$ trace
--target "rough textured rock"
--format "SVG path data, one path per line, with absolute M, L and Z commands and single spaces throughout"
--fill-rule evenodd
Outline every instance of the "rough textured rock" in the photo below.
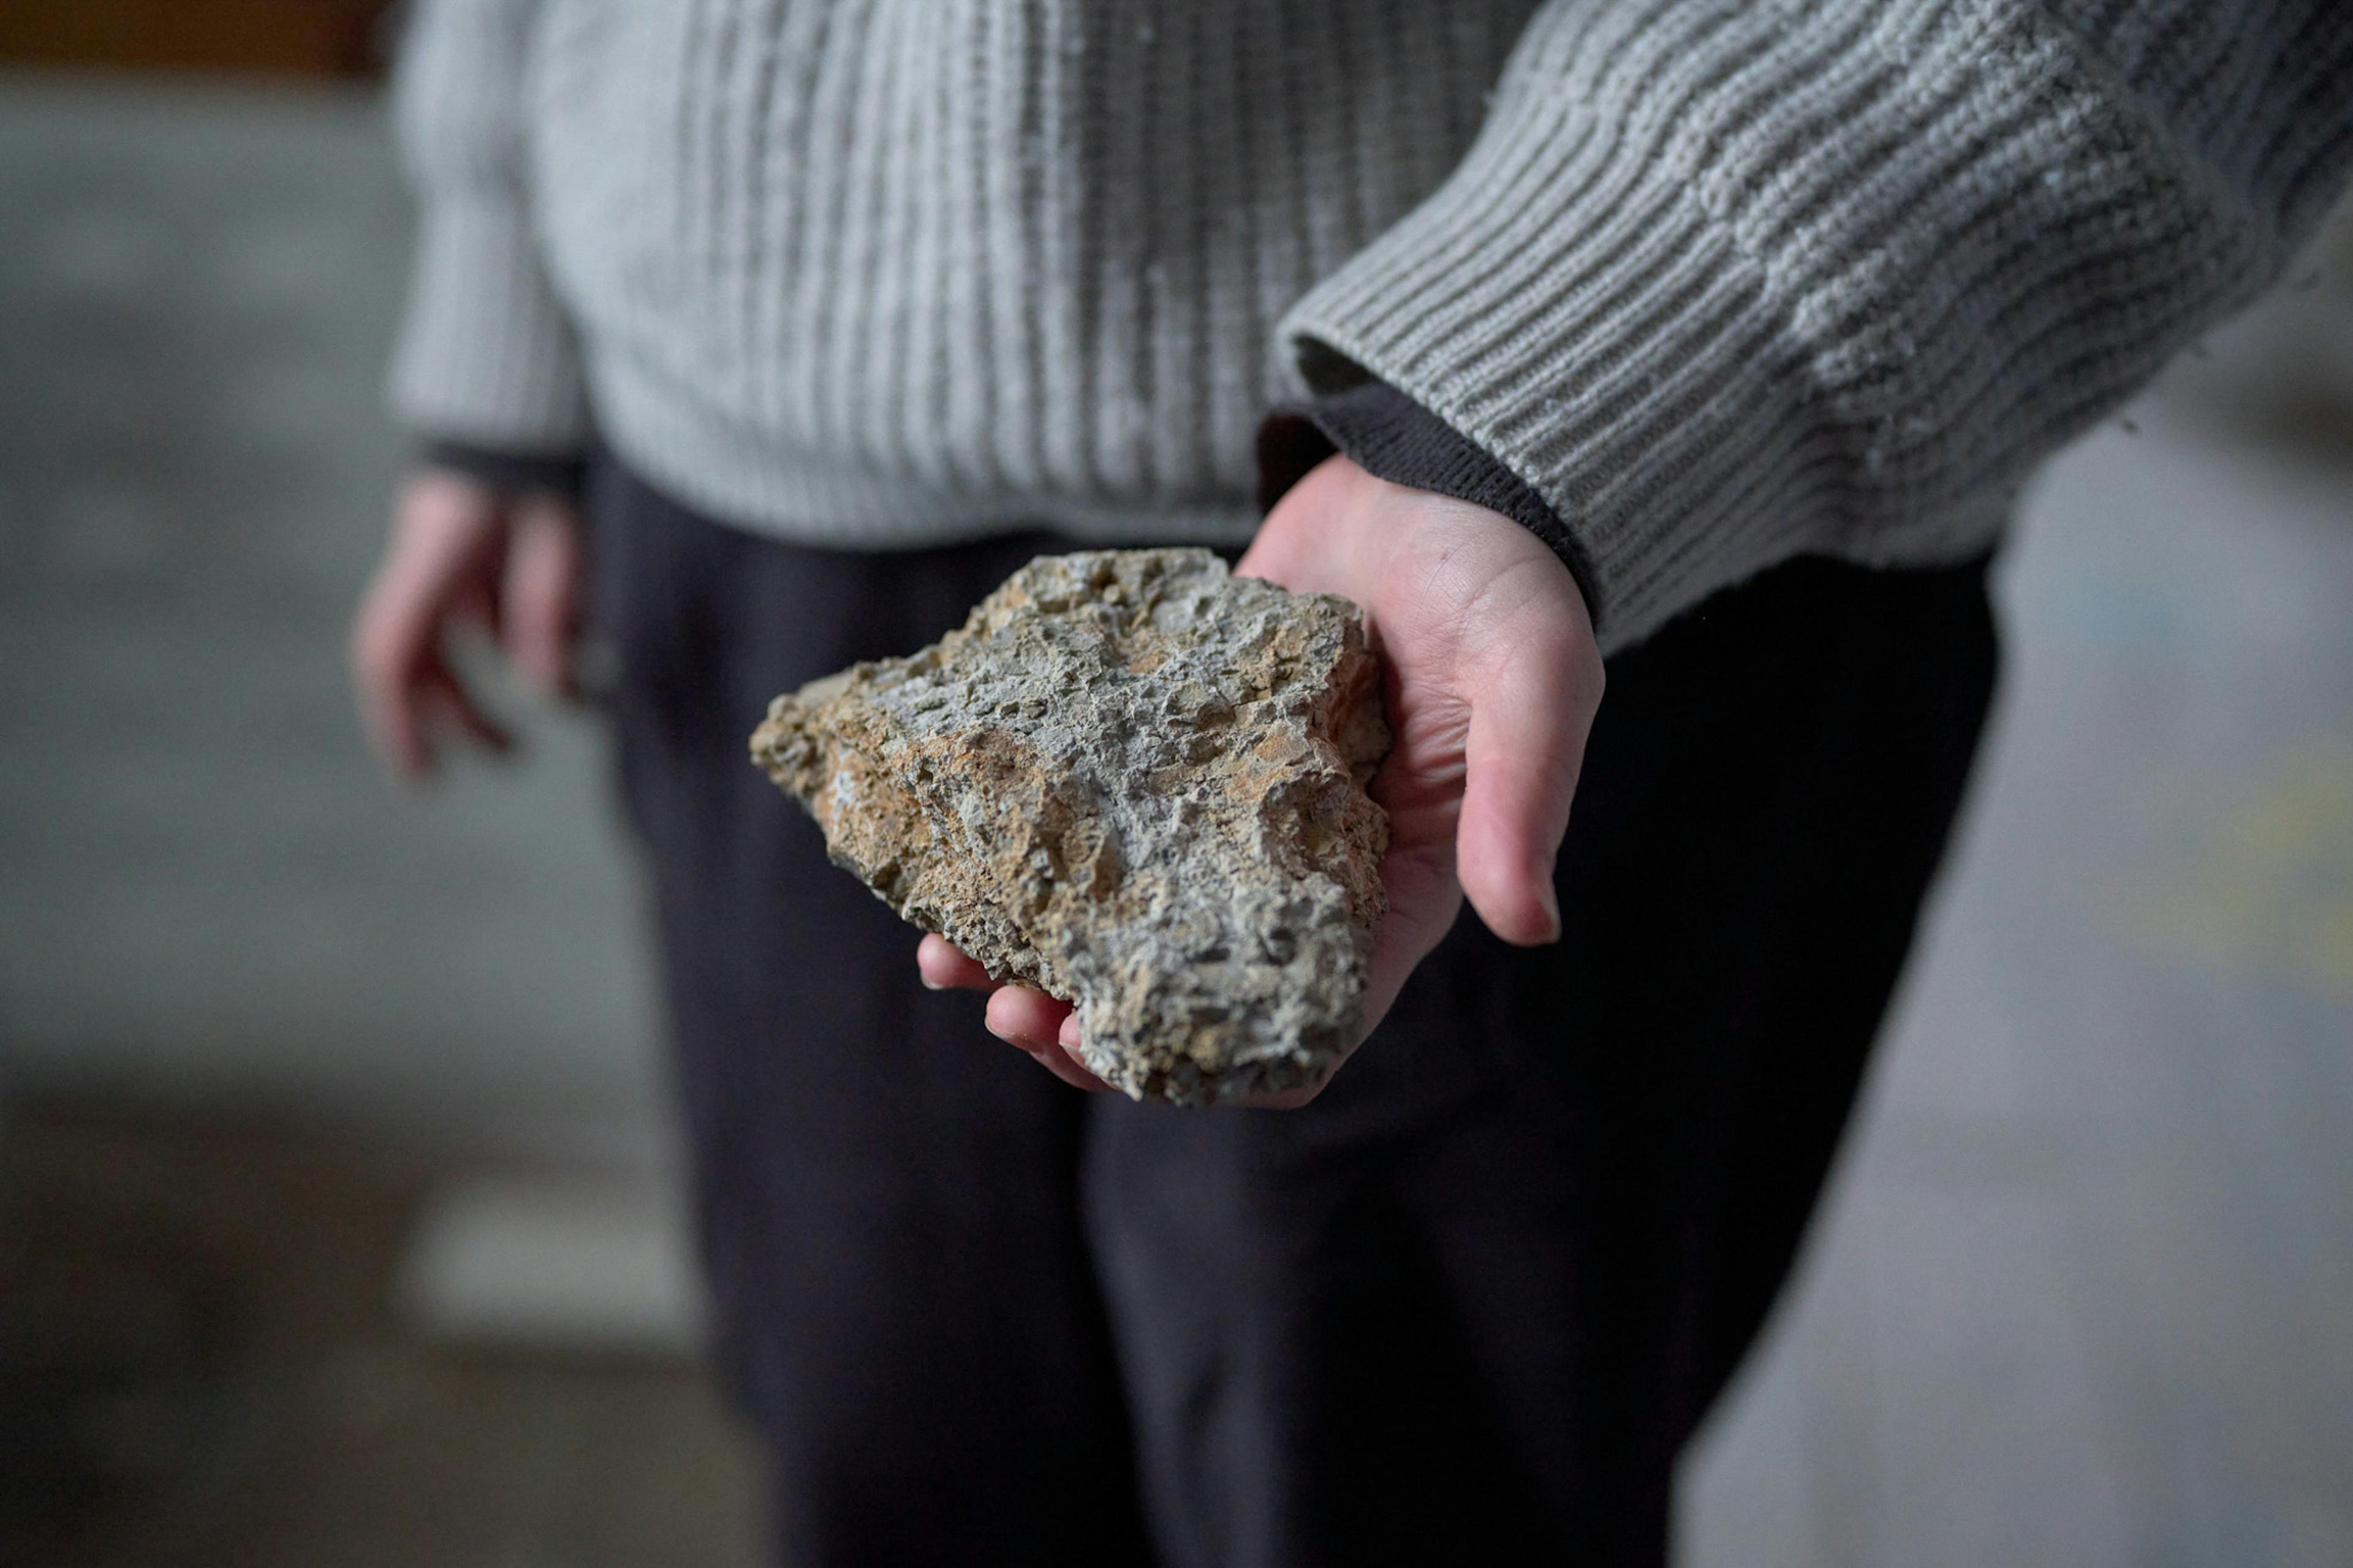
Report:
M 1373 929 L 1384 909 L 1377 868 L 1387 840 L 1387 816 L 1363 789 L 1388 744 L 1377 665 L 1352 603 L 1235 577 L 1207 550 L 1091 552 L 1033 561 L 976 607 L 963 628 L 912 657 L 860 665 L 777 699 L 752 741 L 754 758 L 818 818 L 833 855 L 910 921 L 945 935 L 1001 978 L 1018 978 L 1077 1005 L 1089 1069 L 1132 1095 L 1200 1105 L 1309 1082 L 1354 1041 Z

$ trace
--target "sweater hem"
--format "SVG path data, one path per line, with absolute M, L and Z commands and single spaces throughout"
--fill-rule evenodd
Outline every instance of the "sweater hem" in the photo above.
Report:
M 1040 528 L 1088 545 L 1246 544 L 1255 536 L 1262 514 L 1243 497 L 1226 504 L 968 490 L 825 461 L 790 450 L 771 433 L 751 432 L 641 384 L 638 379 L 606 363 L 591 367 L 600 437 L 622 461 L 656 488 L 722 523 L 750 532 L 814 546 L 888 552 L 912 550 Z

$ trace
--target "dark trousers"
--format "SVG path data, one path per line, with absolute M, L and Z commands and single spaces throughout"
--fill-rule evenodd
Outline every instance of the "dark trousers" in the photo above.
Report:
M 797 1563 L 1251 1564 L 1662 1561 L 1674 1458 L 1758 1331 L 1815 1204 L 1962 792 L 1995 676 L 1983 565 L 1894 574 L 1800 560 L 1726 593 L 1615 661 L 1556 877 L 1567 936 L 1545 950 L 1508 949 L 1466 915 L 1377 1032 L 1314 1105 L 1297 1112 L 1189 1112 L 1078 1094 L 984 1032 L 976 996 L 924 993 L 912 964 L 916 934 L 826 858 L 815 826 L 746 762 L 745 740 L 772 695 L 856 659 L 914 650 L 1032 554 L 1060 546 L 1042 535 L 898 555 L 800 549 L 712 525 L 608 466 L 594 479 L 597 620 L 621 668 L 613 700 L 629 816 L 649 849 L 723 1372 L 769 1447 L 780 1560 Z

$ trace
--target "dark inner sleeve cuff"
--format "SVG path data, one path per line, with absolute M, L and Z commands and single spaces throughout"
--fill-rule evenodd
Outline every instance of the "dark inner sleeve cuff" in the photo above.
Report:
M 582 490 L 587 463 L 582 455 L 517 452 L 482 447 L 460 441 L 427 437 L 418 443 L 417 460 L 424 466 L 454 471 L 506 495 L 551 494 L 568 500 L 576 500 Z
M 1583 552 L 1551 505 L 1501 461 L 1395 387 L 1375 379 L 1322 397 L 1303 409 L 1279 410 L 1261 426 L 1257 445 L 1262 508 L 1269 508 L 1322 460 L 1339 451 L 1383 480 L 1477 504 L 1520 522 L 1564 561 L 1590 607 L 1594 604 L 1592 575 Z

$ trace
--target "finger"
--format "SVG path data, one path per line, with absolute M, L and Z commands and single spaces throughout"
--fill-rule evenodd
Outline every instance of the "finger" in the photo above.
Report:
M 508 657 L 529 683 L 547 696 L 569 695 L 573 649 L 576 641 L 583 555 L 580 530 L 569 507 L 554 497 L 536 497 L 519 504 L 511 527 L 500 621 L 501 638 Z
M 1036 1059 L 1058 1079 L 1074 1088 L 1092 1093 L 1112 1092 L 1112 1087 L 1088 1070 L 1071 1054 L 1058 1046 L 1034 1054 Z
M 434 759 L 423 731 L 422 717 L 412 691 L 398 675 L 385 677 L 363 668 L 359 681 L 363 723 L 372 749 L 405 779 L 420 780 L 432 774 Z
M 1071 1010 L 1067 1005 L 1023 985 L 1005 985 L 993 992 L 988 1000 L 985 1021 L 991 1033 L 1035 1055 L 1057 1046 L 1062 1019 Z
M 441 669 L 438 646 L 451 602 L 497 546 L 501 525 L 494 499 L 479 487 L 446 475 L 426 474 L 410 482 L 398 500 L 387 552 L 373 575 L 353 625 L 350 653 L 365 729 L 375 748 L 396 772 L 413 778 L 428 774 L 433 765 L 433 742 L 425 696 Z
M 1064 1016 L 1058 1029 L 1055 1050 L 1042 1058 L 1064 1080 L 1092 1092 L 1113 1092 L 1113 1086 L 1087 1068 L 1081 1052 L 1082 1035 L 1077 1013 L 1073 1009 Z M 1061 1066 L 1055 1066 L 1058 1058 Z
M 955 989 L 994 991 L 997 984 L 984 967 L 942 936 L 927 933 L 920 943 L 916 953 L 920 977 L 927 987 L 936 990 Z
M 422 644 L 419 618 L 400 609 L 370 602 L 355 624 L 351 658 L 364 730 L 373 749 L 402 776 L 420 779 L 432 772 L 433 758 L 418 701 L 420 668 L 432 657 Z
M 1552 878 L 1555 860 L 1566 829 L 1598 695 L 1598 660 L 1588 687 L 1580 648 L 1565 638 L 1555 647 L 1539 639 L 1502 663 L 1483 692 L 1474 696 L 1465 750 L 1465 789 L 1457 835 L 1457 870 L 1464 893 L 1494 934 L 1516 945 L 1536 945 L 1558 940 L 1562 927 Z
M 1092 1092 L 1106 1091 L 1110 1087 L 1086 1069 L 1062 1043 L 1067 1037 L 1074 1047 L 1077 1037 L 1074 1014 L 1068 1005 L 1027 987 L 1008 984 L 997 989 L 990 997 L 986 1019 L 990 1031 L 1026 1052 L 1064 1083 Z
M 421 730 L 412 679 L 427 655 L 432 616 L 412 576 L 389 562 L 373 579 L 352 627 L 349 658 L 365 730 L 375 751 L 400 773 L 414 778 L 430 772 L 432 759 Z

